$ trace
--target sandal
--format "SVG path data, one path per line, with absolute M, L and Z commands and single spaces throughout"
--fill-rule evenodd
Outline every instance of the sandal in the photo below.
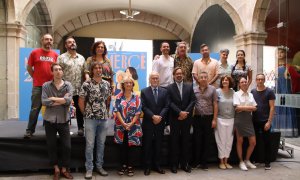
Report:
M 128 167 L 127 172 L 129 173 L 127 175 L 131 177 L 134 176 L 134 171 L 133 167 Z
M 118 174 L 120 175 L 124 175 L 124 174 L 127 170 L 127 166 L 125 165 L 121 165 L 123 166 L 119 169 Z

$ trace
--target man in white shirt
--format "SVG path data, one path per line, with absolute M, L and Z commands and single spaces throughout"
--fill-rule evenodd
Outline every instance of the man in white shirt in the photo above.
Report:
M 161 45 L 160 49 L 162 53 L 162 55 L 160 55 L 159 59 L 155 60 L 155 62 L 153 62 L 153 65 L 152 70 L 159 73 L 159 78 L 160 86 L 166 88 L 169 84 L 173 83 L 173 75 L 174 63 L 174 59 L 169 55 L 170 49 L 169 43 L 165 41 L 161 43 Z
M 84 124 L 83 116 L 80 110 L 79 109 L 78 103 L 79 93 L 82 83 L 83 66 L 85 61 L 85 58 L 81 55 L 76 52 L 77 48 L 77 45 L 75 40 L 74 37 L 70 36 L 66 38 L 65 43 L 65 47 L 68 51 L 58 56 L 57 63 L 58 61 L 59 65 L 64 69 L 64 74 L 63 79 L 70 82 L 72 85 L 74 90 L 73 95 L 73 99 L 74 105 L 76 109 L 76 115 L 78 130 L 78 134 L 79 136 L 83 136 L 84 132 L 83 128 L 84 128 L 83 124 Z

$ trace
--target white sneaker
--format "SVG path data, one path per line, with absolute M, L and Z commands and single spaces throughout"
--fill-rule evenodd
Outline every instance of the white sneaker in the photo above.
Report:
M 257 167 L 248 160 L 246 160 L 244 161 L 246 166 L 252 169 L 256 169 Z
M 239 165 L 240 169 L 244 171 L 247 171 L 248 170 L 244 162 L 242 160 Z
M 98 173 L 102 176 L 108 176 L 107 170 L 106 172 L 101 166 L 101 168 L 97 168 Z
M 93 171 L 88 170 L 87 172 L 86 170 L 85 179 L 92 179 L 92 173 Z

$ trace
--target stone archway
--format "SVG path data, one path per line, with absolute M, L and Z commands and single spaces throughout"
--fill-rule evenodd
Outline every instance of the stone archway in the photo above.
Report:
M 26 6 L 18 19 L 19 19 L 21 24 L 25 26 L 26 26 L 26 21 L 31 11 L 34 7 L 36 7 L 39 13 L 42 20 L 42 33 L 53 33 L 53 32 L 50 13 L 46 2 L 44 1 L 46 0 L 35 0 L 37 1 L 31 0 Z
M 209 1 L 205 1 L 201 6 L 198 11 L 193 24 L 192 29 L 191 35 L 193 35 L 197 24 L 202 14 L 210 7 L 214 5 L 218 5 L 222 7 L 232 20 L 234 22 L 235 26 L 235 30 L 236 34 L 242 34 L 244 31 L 244 27 L 239 15 L 236 11 L 227 1 L 223 0 L 213 0 Z M 192 37 L 191 38 L 192 40 Z
M 64 36 L 74 31 L 79 29 L 93 24 L 106 22 L 117 21 L 132 21 L 144 23 L 159 27 L 173 34 L 182 40 L 189 42 L 190 38 L 190 33 L 186 30 L 180 25 L 173 21 L 167 18 L 146 12 L 142 12 L 137 16 L 133 19 L 127 19 L 119 13 L 119 10 L 103 10 L 105 11 L 100 11 L 88 13 L 74 18 L 65 22 L 65 23 L 56 29 L 54 33 L 54 43 L 55 45 L 59 44 Z
M 252 31 L 255 32 L 265 32 L 265 21 L 267 16 L 268 8 L 270 4 L 271 0 L 257 0 L 253 14 L 252 23 Z

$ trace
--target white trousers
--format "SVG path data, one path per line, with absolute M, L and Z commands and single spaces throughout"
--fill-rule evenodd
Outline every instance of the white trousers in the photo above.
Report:
M 227 119 L 217 118 L 217 126 L 215 129 L 215 137 L 218 149 L 218 157 L 221 159 L 225 158 L 229 158 L 230 153 L 232 148 L 233 138 L 234 136 L 233 132 L 234 118 L 230 119 Z

